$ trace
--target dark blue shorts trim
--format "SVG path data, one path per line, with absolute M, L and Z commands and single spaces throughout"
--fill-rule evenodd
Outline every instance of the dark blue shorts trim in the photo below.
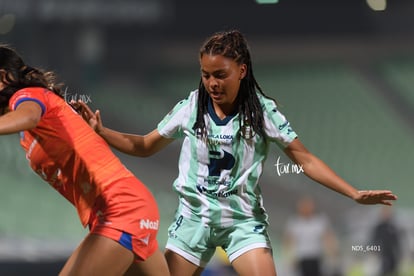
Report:
M 123 246 L 129 250 L 133 251 L 132 250 L 132 238 L 130 234 L 123 232 L 118 242 Z

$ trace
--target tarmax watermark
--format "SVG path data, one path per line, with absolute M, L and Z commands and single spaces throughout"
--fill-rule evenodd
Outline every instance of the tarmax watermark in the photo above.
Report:
M 280 176 L 284 174 L 299 174 L 304 172 L 304 170 L 303 165 L 287 163 L 284 163 L 280 162 L 280 156 L 279 156 L 275 165 L 278 176 Z
M 75 102 L 79 100 L 87 104 L 92 102 L 91 96 L 87 94 L 75 93 L 68 93 L 68 87 L 66 87 L 63 95 L 65 101 L 69 103 L 71 102 Z

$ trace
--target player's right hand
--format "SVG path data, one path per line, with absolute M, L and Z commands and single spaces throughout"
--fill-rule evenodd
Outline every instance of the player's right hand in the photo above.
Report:
M 104 128 L 102 122 L 99 109 L 98 111 L 97 109 L 94 113 L 87 104 L 80 100 L 79 100 L 75 102 L 71 102 L 71 105 L 75 107 L 78 112 L 87 123 L 99 134 L 103 129 Z

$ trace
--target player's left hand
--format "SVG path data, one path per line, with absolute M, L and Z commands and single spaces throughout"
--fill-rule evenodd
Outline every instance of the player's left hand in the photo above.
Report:
M 362 191 L 358 191 L 358 193 L 354 200 L 359 203 L 368 205 L 377 204 L 389 205 L 390 206 L 392 205 L 392 201 L 397 200 L 397 196 L 392 193 L 391 191 L 387 190 L 366 190 Z

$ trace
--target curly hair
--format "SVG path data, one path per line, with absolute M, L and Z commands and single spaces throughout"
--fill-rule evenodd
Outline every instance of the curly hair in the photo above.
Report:
M 9 101 L 15 92 L 23 88 L 30 87 L 42 87 L 50 90 L 62 97 L 62 91 L 63 83 L 56 83 L 56 77 L 54 72 L 46 71 L 26 65 L 23 60 L 14 49 L 6 45 L 0 45 L 0 63 L 1 81 L 5 84 L 5 88 L 0 91 L 0 114 L 4 114 L 8 106 Z

